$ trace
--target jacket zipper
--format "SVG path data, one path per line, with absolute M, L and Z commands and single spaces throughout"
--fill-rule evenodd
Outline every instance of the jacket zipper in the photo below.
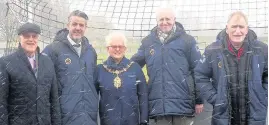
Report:
M 164 60 L 163 57 L 164 53 L 163 55 L 164 51 L 164 44 L 162 43 L 161 51 L 162 49 L 161 53 L 162 61 L 162 89 L 163 93 L 162 91 L 163 95 L 163 99 L 162 97 L 163 101 L 163 115 L 165 115 L 165 104 L 164 106 L 165 100 L 165 95 L 164 90 L 165 90 L 164 86 L 164 82 L 163 69 Z

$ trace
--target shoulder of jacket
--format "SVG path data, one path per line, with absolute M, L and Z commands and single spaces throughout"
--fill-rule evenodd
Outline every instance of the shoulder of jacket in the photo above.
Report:
M 182 39 L 187 42 L 191 42 L 195 40 L 196 39 L 192 36 L 186 33 L 182 34 L 179 38 L 180 39 Z
M 49 56 L 45 53 L 41 53 L 41 55 L 40 53 L 38 58 L 45 62 L 47 65 L 47 63 L 52 64 L 53 64 L 53 62 Z
M 219 51 L 223 48 L 221 44 L 217 42 L 214 42 L 212 43 L 205 48 L 205 52 L 207 52 L 207 54 L 211 54 L 219 52 L 221 52 Z
M 141 42 L 142 44 L 146 44 L 150 42 L 152 40 L 150 40 L 152 36 L 151 35 L 147 35 L 147 36 L 143 38 Z
M 266 43 L 256 40 L 258 41 L 253 41 L 252 45 L 251 43 L 252 48 L 254 48 L 258 55 L 259 54 L 264 54 L 266 57 L 268 54 L 268 45 Z

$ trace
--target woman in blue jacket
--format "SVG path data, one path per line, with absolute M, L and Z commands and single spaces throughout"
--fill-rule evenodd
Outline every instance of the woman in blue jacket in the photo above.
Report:
M 140 125 L 147 124 L 148 120 L 148 92 L 145 77 L 142 71 L 140 66 L 136 63 L 131 61 L 125 57 L 126 45 L 126 39 L 124 35 L 120 33 L 112 33 L 107 36 L 106 40 L 107 44 L 106 45 L 109 56 L 107 60 L 102 64 L 98 65 L 97 87 L 100 93 L 101 97 L 99 105 L 99 111 L 100 115 L 101 125 Z

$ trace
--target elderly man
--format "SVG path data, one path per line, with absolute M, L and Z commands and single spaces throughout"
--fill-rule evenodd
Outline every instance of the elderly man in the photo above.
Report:
M 142 66 L 147 65 L 147 70 L 149 78 L 149 113 L 150 117 L 154 119 L 155 124 L 160 125 L 189 125 L 193 123 L 193 119 L 196 110 L 197 115 L 202 112 L 203 106 L 202 100 L 197 97 L 196 92 L 193 75 L 193 70 L 201 56 L 199 51 L 196 45 L 196 40 L 185 32 L 183 26 L 179 23 L 175 21 L 175 14 L 171 8 L 161 8 L 156 12 L 157 18 L 157 26 L 153 28 L 150 34 L 142 40 L 142 44 L 137 53 L 130 59 L 136 62 Z
M 57 82 L 53 64 L 51 60 L 46 56 L 39 53 L 39 49 L 37 46 L 37 44 L 40 32 L 40 27 L 35 24 L 31 23 L 24 23 L 18 30 L 19 39 L 20 41 L 19 46 L 17 51 L 12 54 L 7 56 L 0 59 L 0 125 L 61 125 L 60 106 L 58 98 L 58 93 Z
M 131 61 L 125 57 L 126 47 L 126 39 L 124 35 L 120 33 L 112 33 L 107 36 L 106 40 L 107 44 L 106 44 L 109 55 L 108 59 L 102 64 L 98 65 L 98 72 L 97 85 L 99 89 L 101 97 L 100 100 L 100 113 L 101 125 L 147 125 L 148 121 L 148 92 L 145 77 L 140 66 L 136 63 Z
M 231 14 L 227 22 L 226 29 L 220 32 L 217 38 L 217 41 L 208 46 L 205 50 L 204 55 L 195 69 L 195 76 L 196 84 L 205 100 L 206 100 L 213 105 L 212 125 L 265 125 L 267 109 L 267 96 L 268 74 L 268 46 L 264 43 L 258 41 L 255 32 L 249 29 L 248 28 L 248 21 L 246 16 L 242 12 L 238 11 Z
M 61 96 L 60 100 L 62 115 L 62 121 L 64 125 L 97 125 L 98 103 L 98 97 L 94 83 L 94 74 L 96 67 L 97 56 L 95 50 L 89 43 L 87 39 L 84 35 L 87 25 L 88 16 L 84 12 L 76 10 L 69 15 L 68 20 L 67 29 L 60 30 L 57 34 L 53 42 L 45 48 L 43 52 L 47 54 L 51 58 L 54 63 L 55 68 L 58 81 L 59 81 L 59 95 Z

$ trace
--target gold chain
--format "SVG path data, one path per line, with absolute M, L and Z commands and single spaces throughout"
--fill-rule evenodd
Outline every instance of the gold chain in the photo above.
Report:
M 116 77 L 114 79 L 114 85 L 118 90 L 119 86 L 120 88 L 122 84 L 121 79 L 119 76 L 119 74 L 121 74 L 123 72 L 127 71 L 131 66 L 134 62 L 131 62 L 131 63 L 126 66 L 126 67 L 121 70 L 113 70 L 107 67 L 108 66 L 103 64 L 103 66 L 107 71 L 116 75 Z

